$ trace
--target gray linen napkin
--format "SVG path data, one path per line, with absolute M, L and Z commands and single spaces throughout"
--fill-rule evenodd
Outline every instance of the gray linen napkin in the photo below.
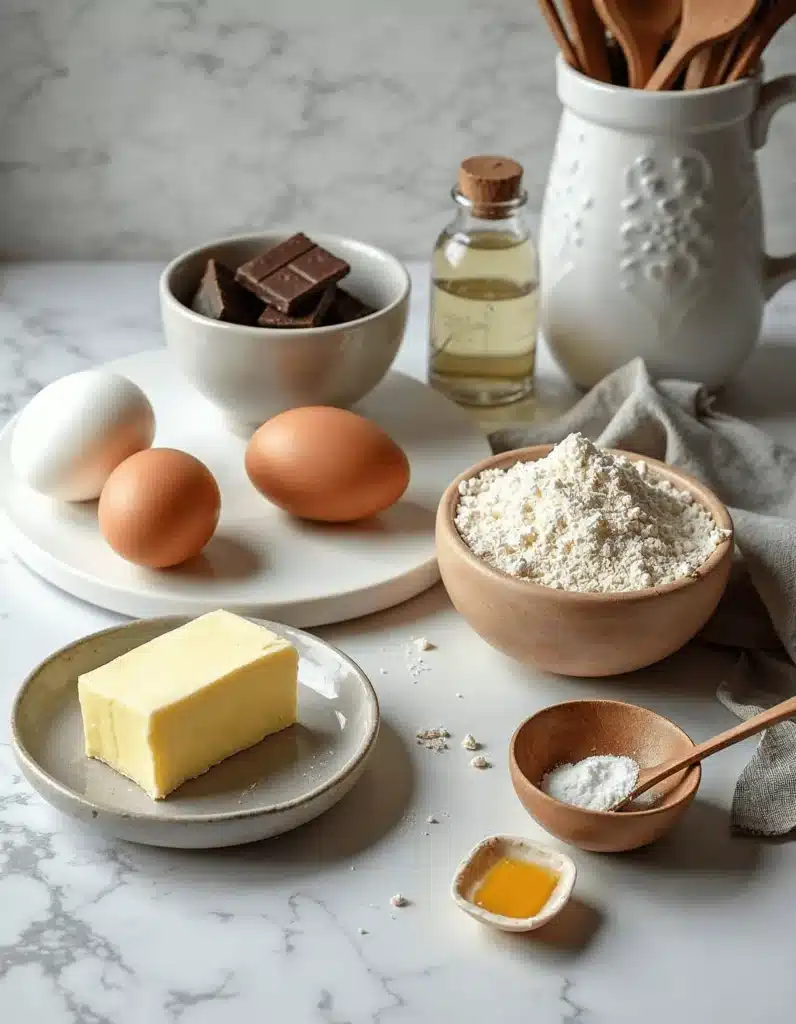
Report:
M 605 378 L 565 414 L 551 423 L 495 431 L 489 439 L 496 453 L 532 444 L 555 442 L 577 430 L 601 445 L 635 451 L 680 467 L 711 487 L 731 511 L 743 564 L 736 566 L 727 594 L 702 636 L 711 642 L 748 649 L 739 660 L 734 678 L 721 686 L 718 697 L 737 716 L 744 719 L 796 692 L 796 522 L 796 452 L 778 443 L 752 425 L 714 411 L 710 396 L 696 383 L 681 381 L 652 381 L 642 360 L 634 360 Z M 732 826 L 740 832 L 780 836 L 796 827 L 796 724 L 786 722 L 767 730 L 738 782 L 733 801 Z M 778 646 L 778 639 L 791 661 L 765 654 L 759 649 Z

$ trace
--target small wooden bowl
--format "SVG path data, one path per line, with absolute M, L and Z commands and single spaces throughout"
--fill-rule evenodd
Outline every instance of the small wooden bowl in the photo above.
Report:
M 619 852 L 644 846 L 658 839 L 676 823 L 694 798 L 701 780 L 701 766 L 697 765 L 668 779 L 654 790 L 659 802 L 649 809 L 609 812 L 588 810 L 563 803 L 545 794 L 540 787 L 543 776 L 559 764 L 576 762 L 596 754 L 625 755 L 634 759 L 642 769 L 686 753 L 694 746 L 690 737 L 671 721 L 645 708 L 617 701 L 601 700 L 580 700 L 549 706 L 526 720 L 515 732 L 510 746 L 510 771 L 515 791 L 526 810 L 547 831 L 561 840 L 586 850 L 601 852 Z
M 655 663 L 678 650 L 702 628 L 714 611 L 726 587 L 732 565 L 733 532 L 691 576 L 659 587 L 619 593 L 584 593 L 554 589 L 503 573 L 472 553 L 459 534 L 454 523 L 461 482 L 492 468 L 507 468 L 518 461 L 536 461 L 547 455 L 553 447 L 545 444 L 487 458 L 456 478 L 442 496 L 436 519 L 436 548 L 441 576 L 453 604 L 473 629 L 489 644 L 518 660 L 557 674 L 592 677 L 620 674 Z M 718 527 L 732 532 L 732 522 L 727 509 L 710 490 L 684 473 L 654 459 L 645 459 L 654 474 L 689 492 L 710 511 Z M 615 451 L 631 460 L 638 461 L 642 456 Z

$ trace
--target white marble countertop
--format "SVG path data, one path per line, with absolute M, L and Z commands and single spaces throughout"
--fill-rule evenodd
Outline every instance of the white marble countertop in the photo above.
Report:
M 0 730 L 0 1020 L 13 1024 L 223 1024 L 267 1020 L 288 1024 L 423 1021 L 636 1023 L 792 1021 L 796 999 L 791 908 L 796 904 L 796 843 L 730 838 L 727 819 L 734 783 L 754 740 L 709 760 L 698 799 L 679 828 L 655 847 L 618 857 L 574 852 L 579 871 L 575 903 L 546 930 L 525 938 L 494 935 L 461 914 L 447 895 L 453 870 L 466 851 L 487 833 L 501 831 L 545 838 L 515 799 L 505 765 L 507 740 L 518 722 L 536 709 L 558 700 L 598 694 L 641 702 L 674 718 L 696 738 L 704 738 L 732 722 L 712 694 L 728 664 L 724 654 L 694 645 L 664 663 L 620 681 L 590 682 L 543 677 L 491 651 L 457 618 L 441 587 L 384 614 L 320 631 L 356 659 L 376 682 L 385 723 L 371 767 L 353 793 L 321 819 L 289 835 L 251 847 L 205 852 L 181 852 L 107 843 L 55 813 L 28 789 L 15 767 L 4 726 Z M 47 381 L 75 369 L 159 344 L 155 264 L 38 264 L 0 269 L 0 413 L 4 418 Z M 69 598 L 29 574 L 0 547 L 0 713 L 5 717 L 20 679 L 50 651 L 117 618 Z M 782 292 L 766 320 L 766 342 L 722 402 L 796 442 L 796 291 Z M 444 724 L 458 738 L 471 730 L 497 762 L 492 771 L 473 771 L 458 744 L 439 756 L 413 744 L 417 727 Z M 418 268 L 414 317 L 398 366 L 421 376 L 424 362 L 424 273 Z M 422 634 L 435 644 L 416 683 L 405 661 L 405 643 Z M 542 353 L 539 392 L 559 402 L 567 393 Z M 399 890 L 412 901 L 406 909 L 391 909 L 389 898 Z

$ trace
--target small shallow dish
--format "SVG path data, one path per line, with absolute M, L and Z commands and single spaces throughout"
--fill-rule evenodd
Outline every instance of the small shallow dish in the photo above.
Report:
M 559 802 L 542 791 L 541 782 L 546 773 L 563 763 L 574 763 L 593 755 L 625 755 L 633 758 L 641 768 L 651 767 L 663 761 L 687 754 L 695 746 L 689 736 L 670 720 L 646 708 L 618 701 L 600 700 L 579 700 L 548 706 L 529 718 L 516 731 L 510 744 L 510 772 L 515 791 L 526 810 L 545 830 L 560 840 L 589 851 L 616 852 L 642 847 L 658 839 L 676 824 L 695 797 L 701 780 L 701 768 L 698 764 L 669 778 L 649 792 L 657 799 L 653 806 L 633 811 L 632 804 L 618 812 L 593 811 Z
M 565 853 L 524 838 L 510 835 L 496 835 L 487 838 L 476 846 L 458 868 L 453 880 L 451 894 L 457 906 L 478 921 L 504 931 L 513 932 L 526 932 L 541 927 L 558 914 L 570 899 L 576 879 L 576 867 L 573 860 Z M 488 870 L 503 856 L 534 863 L 556 872 L 559 876 L 556 886 L 545 904 L 537 914 L 527 918 L 516 918 L 493 913 L 479 906 L 474 902 L 477 889 Z
M 106 836 L 149 845 L 182 848 L 207 848 L 237 845 L 278 835 L 311 820 L 338 802 L 360 778 L 376 741 L 379 724 L 378 702 L 372 686 L 362 671 L 337 649 L 300 630 L 262 620 L 255 620 L 294 643 L 300 655 L 298 724 L 230 758 L 182 786 L 163 801 L 152 801 L 141 789 L 103 763 L 86 757 L 77 689 L 78 676 L 188 621 L 184 616 L 135 621 L 85 637 L 50 656 L 29 675 L 14 701 L 11 719 L 12 745 L 21 770 L 34 789 L 58 810 L 91 825 Z
M 167 345 L 183 376 L 206 398 L 220 410 L 230 430 L 246 437 L 267 419 L 289 408 L 305 405 L 350 406 L 364 397 L 382 380 L 394 360 L 403 337 L 409 308 L 410 278 L 403 264 L 385 251 L 351 238 L 308 232 L 313 240 L 350 264 L 351 271 L 339 284 L 375 310 L 371 315 L 347 324 L 295 329 L 266 328 L 214 321 L 191 310 L 190 305 L 209 257 L 218 258 L 233 269 L 288 237 L 283 233 L 265 233 L 223 238 L 181 254 L 163 270 L 159 286 L 162 321 Z
M 492 468 L 505 469 L 519 461 L 537 461 L 551 452 L 553 445 L 540 445 L 493 456 L 475 465 L 453 481 L 442 496 L 436 519 L 436 548 L 441 576 L 454 606 L 483 640 L 517 660 L 554 673 L 573 676 L 594 677 L 622 674 L 654 663 L 677 651 L 699 631 L 713 613 L 728 582 L 733 551 L 732 522 L 727 509 L 709 489 L 679 470 L 653 459 L 644 459 L 656 475 L 689 492 L 711 512 L 718 526 L 731 532 L 692 576 L 659 587 L 620 593 L 583 593 L 554 589 L 507 575 L 476 556 L 460 537 L 454 522 L 461 482 Z M 637 462 L 643 457 L 629 452 L 612 452 Z

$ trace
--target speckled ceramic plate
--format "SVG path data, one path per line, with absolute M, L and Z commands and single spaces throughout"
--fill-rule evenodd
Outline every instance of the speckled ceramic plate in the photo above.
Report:
M 90 635 L 57 652 L 35 669 L 23 684 L 12 708 L 11 732 L 16 757 L 26 778 L 42 797 L 63 812 L 92 825 L 108 836 L 151 845 L 185 848 L 204 848 L 236 845 L 274 836 L 299 826 L 327 810 L 348 793 L 363 772 L 379 731 L 379 708 L 373 687 L 359 668 L 338 650 L 299 629 L 255 619 L 292 642 L 299 652 L 299 711 L 296 725 L 221 763 L 200 777 L 186 783 L 165 800 L 154 802 L 138 787 L 102 763 L 85 757 L 82 724 L 77 692 L 78 676 L 186 622 L 187 618 L 167 617 L 138 621 Z

